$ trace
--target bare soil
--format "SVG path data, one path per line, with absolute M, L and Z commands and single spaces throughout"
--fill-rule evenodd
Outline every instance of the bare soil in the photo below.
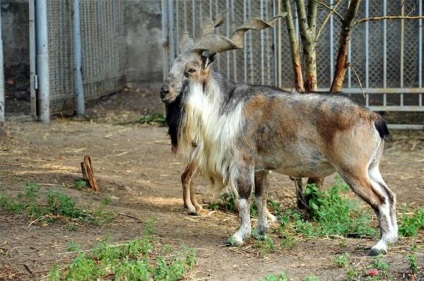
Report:
M 321 280 L 346 280 L 347 268 L 337 268 L 333 260 L 338 254 L 349 253 L 353 264 L 364 275 L 360 280 L 366 280 L 367 267 L 373 259 L 366 255 L 367 249 L 376 243 L 375 239 L 351 239 L 339 237 L 319 238 L 297 237 L 293 248 L 282 248 L 278 245 L 285 238 L 279 236 L 277 230 L 280 225 L 273 225 L 270 234 L 276 246 L 276 252 L 263 255 L 252 238 L 242 247 L 234 248 L 225 247 L 224 242 L 239 226 L 237 215 L 228 212 L 214 211 L 202 216 L 189 216 L 183 208 L 180 175 L 185 165 L 171 153 L 170 144 L 165 128 L 151 125 L 142 125 L 136 122 L 140 115 L 162 110 L 155 89 L 129 89 L 90 106 L 87 120 L 57 118 L 48 125 L 32 122 L 7 122 L 0 140 L 0 191 L 12 197 L 23 191 L 24 183 L 37 183 L 43 190 L 56 189 L 74 198 L 79 206 L 99 206 L 104 198 L 108 196 L 113 200 L 107 208 L 116 214 L 113 222 L 103 225 L 79 225 L 76 231 L 69 231 L 61 223 L 45 224 L 32 223 L 24 216 L 0 211 L 0 280 L 46 280 L 49 269 L 55 264 L 64 265 L 74 257 L 66 251 L 70 242 L 75 242 L 87 250 L 106 237 L 113 243 L 121 243 L 134 239 L 142 232 L 146 222 L 156 218 L 155 233 L 164 244 L 183 245 L 196 249 L 198 262 L 194 270 L 186 276 L 186 280 L 260 280 L 270 273 L 286 272 L 291 280 L 301 280 L 307 276 L 317 276 Z M 424 206 L 424 132 L 404 133 L 395 133 L 395 142 L 387 146 L 381 165 L 382 176 L 396 194 L 399 206 L 406 204 L 411 208 Z M 390 248 L 383 260 L 389 263 L 391 280 L 411 280 L 408 258 L 412 244 L 418 247 L 416 254 L 419 270 L 416 280 L 424 280 L 424 253 L 423 232 L 418 237 L 402 239 Z M 276 201 L 283 201 L 287 207 L 294 207 L 294 184 L 286 177 L 273 173 L 270 181 L 272 198 Z M 90 155 L 101 193 L 74 189 L 75 181 L 81 178 L 80 163 L 86 155 Z M 200 178 L 196 181 L 199 200 L 204 203 L 210 202 L 211 196 L 203 187 L 207 184 Z

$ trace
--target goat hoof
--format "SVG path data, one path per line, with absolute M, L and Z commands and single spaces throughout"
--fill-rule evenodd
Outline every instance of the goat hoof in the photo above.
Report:
M 233 236 L 231 237 L 225 242 L 225 246 L 230 247 L 238 247 L 242 245 L 243 243 L 243 241 L 240 241 Z
M 194 216 L 198 216 L 198 213 L 196 211 L 192 211 L 190 210 L 186 213 L 188 213 L 188 215 Z
M 368 253 L 368 256 L 377 256 L 381 254 L 387 254 L 387 250 L 385 249 L 379 249 L 375 247 L 374 247 L 370 249 Z
M 254 229 L 252 232 L 252 236 L 254 239 L 262 241 L 266 239 L 267 235 L 266 232 L 257 230 L 258 229 Z

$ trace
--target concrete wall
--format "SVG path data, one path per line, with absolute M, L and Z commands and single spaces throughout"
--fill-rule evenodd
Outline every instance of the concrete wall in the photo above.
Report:
M 133 84 L 156 83 L 162 81 L 162 43 L 161 20 L 161 0 L 124 0 L 124 6 L 125 30 L 126 54 L 126 78 L 128 84 Z M 28 0 L 1 0 L 2 30 L 4 57 L 4 63 L 6 66 L 15 65 L 29 65 L 29 40 L 28 31 L 29 27 L 28 18 Z
M 124 0 L 125 6 L 124 10 L 125 16 L 125 28 L 127 51 L 127 59 L 126 78 L 128 84 L 152 83 L 161 82 L 163 74 L 162 71 L 162 42 L 161 19 L 161 0 Z
M 28 0 L 1 0 L 2 33 L 4 60 L 4 65 L 12 65 L 29 64 L 29 39 L 28 32 L 29 28 L 28 11 Z

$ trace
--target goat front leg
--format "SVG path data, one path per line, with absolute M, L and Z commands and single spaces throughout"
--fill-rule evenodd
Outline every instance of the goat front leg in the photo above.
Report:
M 230 237 L 228 241 L 228 245 L 233 246 L 241 246 L 244 242 L 245 239 L 251 236 L 250 208 L 250 196 L 254 183 L 254 169 L 245 168 L 240 170 L 239 168 L 238 177 L 235 181 L 235 187 L 236 195 L 238 199 L 239 211 L 240 227 L 238 231 Z
M 196 198 L 193 185 L 193 178 L 196 174 L 197 169 L 195 165 L 193 163 L 189 163 L 186 167 L 184 171 L 181 176 L 181 179 L 183 191 L 183 197 L 184 205 L 188 210 L 188 214 L 192 215 L 196 215 L 200 214 L 203 208 L 201 206 L 197 201 Z
M 269 171 L 261 171 L 255 173 L 255 201 L 258 211 L 258 221 L 255 229 L 253 233 L 255 237 L 260 239 L 265 236 L 269 228 L 269 224 L 267 218 L 272 222 L 277 221 L 276 217 L 272 215 L 269 211 L 267 207 L 267 199 L 269 183 L 268 180 Z

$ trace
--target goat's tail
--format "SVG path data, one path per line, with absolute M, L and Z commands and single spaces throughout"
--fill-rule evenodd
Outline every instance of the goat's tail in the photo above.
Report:
M 390 142 L 392 141 L 392 137 L 390 133 L 386 123 L 384 119 L 380 116 L 379 116 L 377 120 L 374 121 L 375 128 L 376 128 L 381 138 L 385 140 L 386 142 Z

